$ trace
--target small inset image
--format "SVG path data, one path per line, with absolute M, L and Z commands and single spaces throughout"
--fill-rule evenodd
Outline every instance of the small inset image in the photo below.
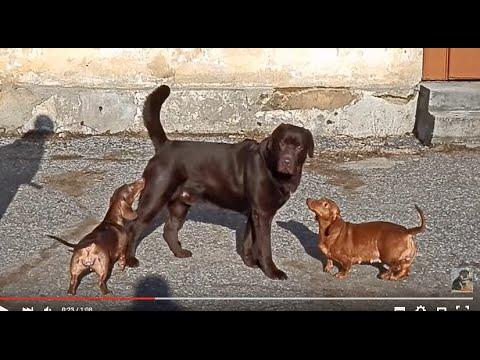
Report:
M 474 275 L 472 270 L 468 268 L 454 268 L 451 273 L 451 286 L 452 292 L 471 293 L 473 292 L 473 285 Z

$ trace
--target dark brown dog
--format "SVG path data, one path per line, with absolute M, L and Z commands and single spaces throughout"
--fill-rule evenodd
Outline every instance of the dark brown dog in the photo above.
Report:
M 386 222 L 372 222 L 357 224 L 346 222 L 340 217 L 340 210 L 334 201 L 327 199 L 314 200 L 306 199 L 307 207 L 317 215 L 315 217 L 319 224 L 319 231 L 318 246 L 328 259 L 324 271 L 331 272 L 333 268 L 333 260 L 339 264 L 339 272 L 335 275 L 338 279 L 345 277 L 353 264 L 368 263 L 379 263 L 388 265 L 389 269 L 380 273 L 380 278 L 390 280 L 398 280 L 408 276 L 413 261 L 416 255 L 416 247 L 414 241 L 414 235 L 425 230 L 425 220 L 422 210 L 415 205 L 421 219 L 421 226 L 409 229 L 397 224 Z
M 125 220 L 134 220 L 137 216 L 136 212 L 132 209 L 132 205 L 139 196 L 144 187 L 145 183 L 144 179 L 140 179 L 130 184 L 123 185 L 116 190 L 110 200 L 110 207 L 104 219 L 91 233 L 86 236 L 77 244 L 72 244 L 56 236 L 48 235 L 49 237 L 59 241 L 65 245 L 74 248 L 71 260 L 70 267 L 71 278 L 68 293 L 74 295 L 82 277 L 87 273 L 91 271 L 95 271 L 99 277 L 99 283 L 100 289 L 103 295 L 109 293 L 106 283 L 109 278 L 114 265 L 118 260 L 120 267 L 125 268 L 125 258 L 127 243 L 127 236 L 124 228 Z
M 453 281 L 452 286 L 452 290 L 456 291 L 469 292 L 473 292 L 473 280 L 470 271 L 464 269 L 459 272 L 459 273 L 458 277 Z
M 196 201 L 207 201 L 220 207 L 229 209 L 245 214 L 248 218 L 241 254 L 245 264 L 252 267 L 259 266 L 270 279 L 287 279 L 286 274 L 277 268 L 272 259 L 271 242 L 271 223 L 275 214 L 297 188 L 300 182 L 303 167 L 307 154 L 312 158 L 314 149 L 314 142 L 311 132 L 301 127 L 283 124 L 277 127 L 272 134 L 260 143 L 253 140 L 248 140 L 234 144 L 168 140 L 162 127 L 159 114 L 162 105 L 171 92 L 168 86 L 160 86 L 147 97 L 143 112 L 144 122 L 155 148 L 155 155 L 149 162 L 143 174 L 146 182 L 145 189 L 140 197 L 137 220 L 128 225 L 129 239 L 129 248 L 127 258 L 127 266 L 138 266 L 138 261 L 134 256 L 141 235 L 164 206 L 168 208 L 169 216 L 164 226 L 164 237 L 173 254 L 178 257 L 191 257 L 191 252 L 182 248 L 178 238 L 178 232 L 182 227 L 190 206 Z

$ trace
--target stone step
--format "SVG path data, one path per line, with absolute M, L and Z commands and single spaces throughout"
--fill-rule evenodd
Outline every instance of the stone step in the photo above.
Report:
M 431 112 L 436 111 L 480 111 L 480 82 L 460 81 L 456 81 L 452 82 L 425 82 L 421 84 L 424 87 L 429 90 L 430 95 L 429 108 Z
M 450 142 L 455 143 L 466 143 L 477 142 L 480 137 L 480 111 L 445 111 L 441 112 L 431 112 L 435 120 L 435 124 L 433 134 L 436 143 L 446 143 Z
M 420 85 L 416 114 L 414 133 L 421 142 L 426 145 L 431 145 L 437 143 L 478 144 L 480 137 L 480 82 L 425 82 Z

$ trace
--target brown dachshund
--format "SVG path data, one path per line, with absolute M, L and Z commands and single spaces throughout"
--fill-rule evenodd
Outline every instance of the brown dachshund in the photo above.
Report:
M 65 245 L 74 248 L 71 260 L 70 267 L 71 278 L 68 293 L 74 295 L 82 277 L 87 273 L 91 271 L 95 271 L 99 277 L 99 283 L 100 289 L 103 295 L 109 293 L 106 283 L 109 278 L 114 265 L 118 260 L 120 267 L 125 268 L 126 261 L 126 257 L 127 236 L 124 227 L 125 220 L 133 220 L 137 218 L 137 213 L 132 208 L 134 201 L 138 199 L 145 185 L 143 178 L 130 184 L 126 184 L 116 189 L 110 200 L 110 207 L 104 219 L 91 233 L 86 236 L 77 244 L 72 244 L 56 236 L 48 235 L 49 237 L 59 241 Z
M 340 216 L 340 209 L 334 201 L 327 199 L 314 200 L 309 198 L 306 202 L 309 209 L 315 213 L 315 217 L 319 224 L 319 231 L 318 246 L 328 259 L 324 271 L 331 273 L 333 266 L 333 260 L 339 264 L 339 271 L 334 277 L 341 278 L 346 276 L 353 264 L 368 263 L 379 263 L 388 265 L 389 269 L 380 273 L 378 277 L 388 280 L 398 280 L 409 275 L 411 266 L 416 254 L 416 248 L 413 236 L 425 230 L 425 220 L 422 210 L 415 205 L 421 219 L 421 226 L 409 229 L 400 225 L 388 222 L 372 222 L 357 224 L 346 222 Z

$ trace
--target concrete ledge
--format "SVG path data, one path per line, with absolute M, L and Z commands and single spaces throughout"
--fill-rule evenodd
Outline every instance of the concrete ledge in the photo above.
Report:
M 430 90 L 431 95 L 430 102 L 430 111 L 480 111 L 480 82 L 461 81 L 443 82 L 430 82 L 422 82 L 422 85 Z
M 224 133 L 237 134 L 253 132 L 268 133 L 282 121 L 308 127 L 316 136 L 343 135 L 358 137 L 400 135 L 413 130 L 416 100 L 414 89 L 370 89 L 366 90 L 339 88 L 282 88 L 200 89 L 172 88 L 172 93 L 162 109 L 162 121 L 167 133 L 202 134 Z M 144 132 L 141 113 L 144 99 L 152 89 L 103 89 L 26 85 L 4 85 L 0 89 L 0 133 L 21 134 L 33 129 L 35 121 L 39 116 L 51 118 L 56 133 L 94 134 L 129 132 Z
M 462 143 L 467 144 L 477 142 L 480 135 L 480 82 L 426 82 L 421 84 L 418 98 L 414 133 L 423 144 L 428 145 L 446 143 Z

